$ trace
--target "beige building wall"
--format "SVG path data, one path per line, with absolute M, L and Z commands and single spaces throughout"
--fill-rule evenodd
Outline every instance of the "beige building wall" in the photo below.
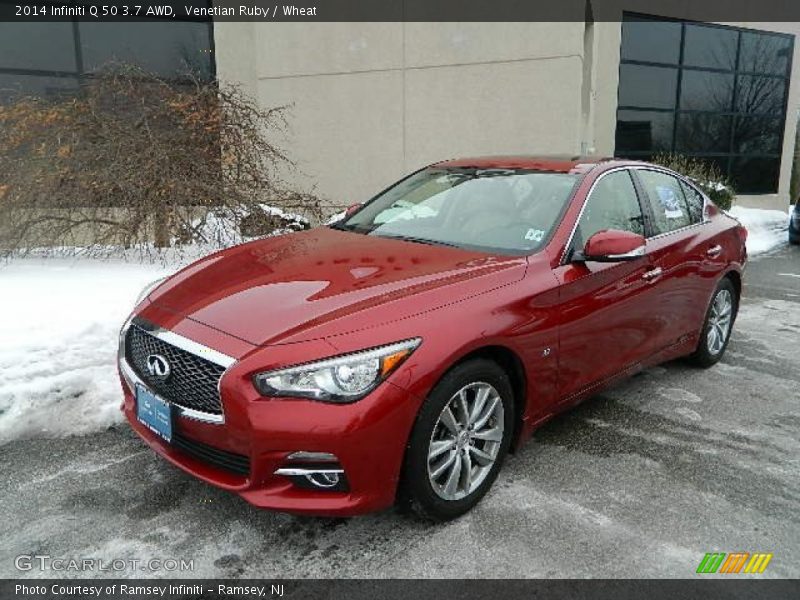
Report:
M 290 105 L 289 128 L 280 142 L 299 167 L 290 177 L 305 190 L 315 192 L 333 207 L 364 201 L 408 172 L 439 160 L 466 155 L 507 154 L 596 154 L 613 156 L 614 146 L 622 10 L 648 13 L 646 0 L 618 0 L 603 5 L 603 13 L 595 13 L 595 22 L 537 23 L 254 23 L 218 22 L 214 25 L 219 79 L 242 85 L 265 106 Z M 798 82 L 800 43 L 796 43 L 778 194 L 739 198 L 741 204 L 787 207 L 800 93 Z M 800 33 L 800 23 L 730 23 L 764 30 Z M 672 16 L 690 19 L 697 17 L 694 2 L 676 2 Z M 583 1 L 574 4 L 583 14 Z
M 345 205 L 365 200 L 410 171 L 439 160 L 466 155 L 523 153 L 575 154 L 581 152 L 581 93 L 583 73 L 584 23 L 241 23 L 219 22 L 214 25 L 219 79 L 240 84 L 265 106 L 291 105 L 287 135 L 282 143 L 299 167 L 293 179 L 307 190 L 313 189 L 332 205 Z

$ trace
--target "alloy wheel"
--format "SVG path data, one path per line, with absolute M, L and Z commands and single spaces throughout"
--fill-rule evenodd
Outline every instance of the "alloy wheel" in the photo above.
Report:
M 721 352 L 730 333 L 732 320 L 733 306 L 732 294 L 726 289 L 721 289 L 714 299 L 708 321 L 707 340 L 708 352 L 713 355 L 717 355 Z
M 498 391 L 490 384 L 483 382 L 474 382 L 464 386 L 452 396 L 442 410 L 434 427 L 428 450 L 428 476 L 433 489 L 438 496 L 448 501 L 459 500 L 473 493 L 487 477 L 497 459 L 504 436 L 504 404 Z

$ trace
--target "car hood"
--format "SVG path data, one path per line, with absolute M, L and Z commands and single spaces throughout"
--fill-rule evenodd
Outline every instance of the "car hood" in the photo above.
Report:
M 483 293 L 523 278 L 527 262 L 524 257 L 495 256 L 466 250 L 369 236 L 322 227 L 307 231 L 259 240 L 216 253 L 194 263 L 170 278 L 150 294 L 150 300 L 160 307 L 221 331 L 255 345 L 296 342 L 349 332 L 405 318 Z

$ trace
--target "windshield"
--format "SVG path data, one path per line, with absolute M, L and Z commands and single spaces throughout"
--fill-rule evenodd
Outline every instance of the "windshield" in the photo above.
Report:
M 462 248 L 512 254 L 528 254 L 541 248 L 548 240 L 559 220 L 577 180 L 578 175 L 525 170 L 481 169 L 452 169 L 430 168 L 416 173 L 381 194 L 356 213 L 337 224 L 337 228 L 375 236 L 399 238 L 417 242 L 456 246 Z

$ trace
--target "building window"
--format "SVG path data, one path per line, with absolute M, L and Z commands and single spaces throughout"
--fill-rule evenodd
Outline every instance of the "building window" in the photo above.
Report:
M 213 56 L 213 26 L 210 19 L 176 19 L 154 19 L 132 23 L 52 22 L 0 23 L 0 103 L 21 95 L 34 95 L 47 98 L 54 98 L 75 92 L 83 81 L 105 65 L 116 62 L 133 64 L 162 77 L 174 80 L 187 79 L 191 76 L 208 81 L 216 77 Z
M 622 157 L 648 160 L 658 153 L 675 152 L 712 162 L 733 181 L 739 193 L 777 193 L 794 36 L 714 25 L 679 21 L 626 13 L 623 18 L 615 154 Z

